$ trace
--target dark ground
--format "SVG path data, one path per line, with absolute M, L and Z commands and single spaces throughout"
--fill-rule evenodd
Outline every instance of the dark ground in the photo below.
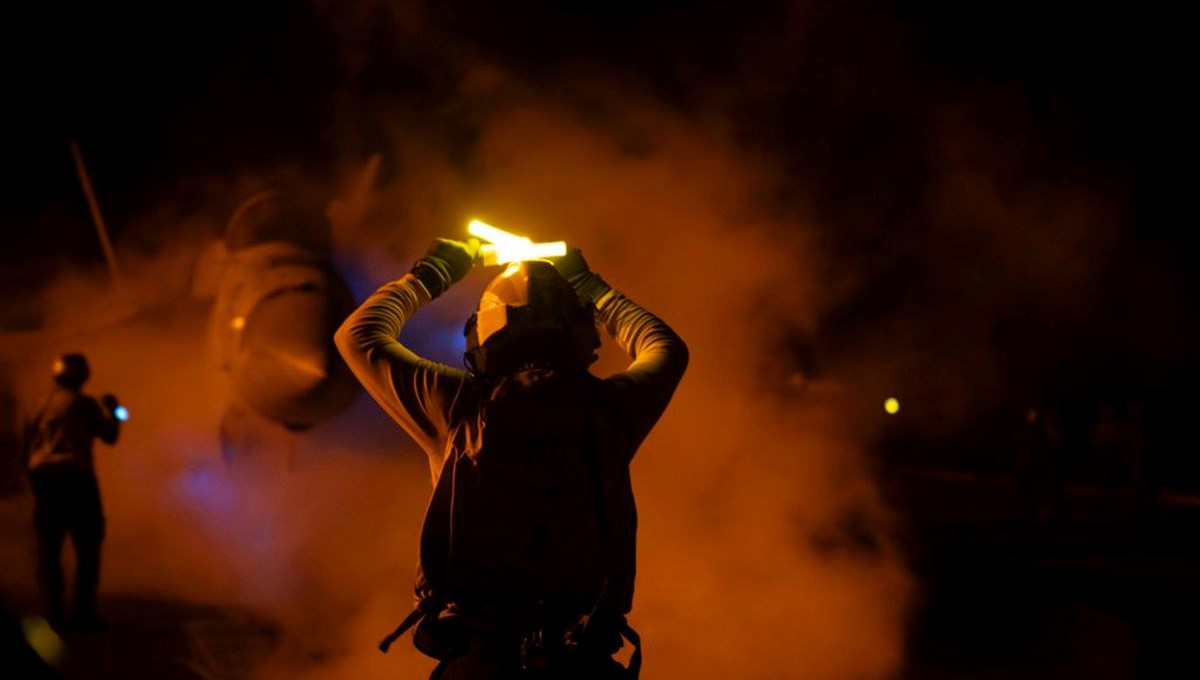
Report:
M 1200 663 L 1194 649 L 1200 630 L 1200 546 L 1195 537 L 1200 524 L 1200 498 L 1166 492 L 1160 495 L 1152 518 L 1132 521 L 1125 489 L 1069 484 L 1060 517 L 1040 522 L 1022 518 L 1013 479 L 1000 476 L 934 474 L 932 470 L 910 470 L 894 479 L 893 497 L 907 512 L 909 549 L 923 593 L 911 637 L 909 679 L 970 678 L 1200 678 Z
M 276 635 L 272 628 L 247 615 L 195 604 L 133 597 L 108 597 L 101 600 L 106 626 L 98 630 L 64 631 L 60 637 L 62 652 L 53 667 L 39 659 L 25 642 L 26 636 L 35 641 L 39 638 L 22 627 L 37 624 L 27 604 L 6 608 L 2 644 L 7 678 L 58 678 L 74 680 L 116 680 L 120 679 L 199 680 L 249 678 L 255 663 L 267 657 L 273 647 Z M 20 617 L 14 608 L 25 613 Z
M 1170 493 L 1160 495 L 1152 521 L 1130 522 L 1123 489 L 1070 485 L 1060 518 L 1042 522 L 1022 518 L 1013 479 L 926 468 L 891 469 L 888 492 L 905 517 L 904 539 L 920 585 L 919 605 L 910 631 L 909 658 L 902 680 L 1031 679 L 1087 679 L 1200 678 L 1200 663 L 1195 651 L 1200 629 L 1200 544 L 1194 537 L 1200 522 L 1200 498 Z M 1 652 L 7 677 L 100 680 L 138 678 L 197 680 L 249 678 L 255 662 L 269 658 L 277 640 L 277 630 L 247 614 L 194 604 L 125 596 L 102 597 L 100 605 L 108 625 L 99 631 L 67 631 L 61 636 L 64 651 L 56 674 L 25 645 L 21 622 L 31 623 L 35 610 L 31 592 L 5 594 Z

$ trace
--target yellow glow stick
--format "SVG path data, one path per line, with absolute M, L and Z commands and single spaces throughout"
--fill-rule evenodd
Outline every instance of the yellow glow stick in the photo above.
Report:
M 472 220 L 468 226 L 468 232 L 472 235 L 484 240 L 494 243 L 498 245 L 508 243 L 531 243 L 530 239 L 510 233 L 478 220 Z
M 477 220 L 473 220 L 468 226 L 468 232 L 472 235 L 492 243 L 482 245 L 481 252 L 483 265 L 503 264 L 512 262 L 562 256 L 566 254 L 566 243 L 562 241 L 535 243 L 528 238 L 507 232 Z

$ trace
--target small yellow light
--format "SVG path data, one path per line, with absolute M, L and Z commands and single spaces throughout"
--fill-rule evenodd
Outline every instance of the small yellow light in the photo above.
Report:
M 884 409 L 886 413 L 894 415 L 900 410 L 900 404 L 897 398 L 891 397 L 886 399 L 884 405 Z
M 233 330 L 242 330 L 245 325 L 245 318 L 240 316 L 232 319 L 230 325 Z

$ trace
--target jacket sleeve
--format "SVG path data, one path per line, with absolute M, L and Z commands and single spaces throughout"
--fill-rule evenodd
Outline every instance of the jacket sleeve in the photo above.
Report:
M 688 362 L 688 350 L 682 339 L 664 322 L 617 291 L 611 289 L 597 301 L 596 320 L 633 361 L 626 370 L 608 378 L 607 382 L 614 387 L 623 415 L 631 427 L 635 441 L 639 442 L 647 436 L 665 410 L 686 369 Z
M 427 452 L 434 476 L 440 471 L 443 446 L 449 426 L 450 410 L 456 397 L 469 377 L 464 371 L 420 357 L 402 345 L 397 339 L 403 326 L 419 308 L 430 301 L 430 295 L 417 278 L 409 274 L 381 287 L 347 318 L 335 334 L 335 344 L 348 366 L 374 400 Z
M 95 436 L 106 444 L 113 445 L 117 442 L 120 432 L 120 421 L 94 398 L 89 398 L 86 402 L 87 418 L 90 423 Z

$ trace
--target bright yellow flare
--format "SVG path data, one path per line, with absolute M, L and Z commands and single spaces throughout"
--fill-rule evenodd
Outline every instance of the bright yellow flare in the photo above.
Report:
M 492 242 L 482 246 L 481 251 L 483 265 L 503 264 L 520 261 L 562 256 L 566 254 L 566 245 L 563 241 L 539 243 L 533 243 L 530 239 L 507 232 L 477 220 L 472 220 L 467 229 L 472 236 Z
M 898 399 L 894 398 L 889 398 L 885 400 L 884 409 L 886 413 L 895 415 L 894 414 L 898 413 L 900 406 Z

